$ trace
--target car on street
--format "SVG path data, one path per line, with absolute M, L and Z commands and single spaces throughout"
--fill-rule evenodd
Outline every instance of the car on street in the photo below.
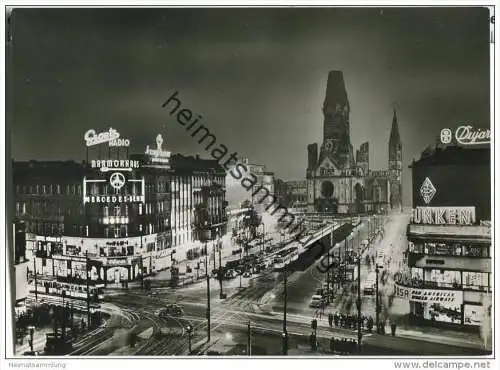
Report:
M 258 274 L 260 273 L 262 269 L 261 265 L 256 265 L 252 267 L 251 272 L 253 274 Z
M 176 304 L 168 304 L 167 307 L 159 311 L 159 316 L 160 318 L 171 317 L 178 317 L 182 316 L 184 312 L 180 306 Z
M 247 270 L 247 271 L 244 272 L 243 275 L 244 278 L 249 278 L 253 275 L 252 274 L 251 272 Z
M 312 296 L 309 305 L 309 307 L 313 308 L 317 308 L 321 307 L 323 301 L 323 297 L 320 295 L 318 295 L 316 294 Z
M 237 275 L 235 270 L 233 269 L 229 269 L 225 272 L 224 277 L 226 279 L 232 279 L 236 277 Z

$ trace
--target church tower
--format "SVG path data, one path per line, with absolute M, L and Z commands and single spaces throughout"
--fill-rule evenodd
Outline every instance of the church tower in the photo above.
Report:
M 349 118 L 350 108 L 342 71 L 330 71 L 328 76 L 326 94 L 323 106 L 324 122 L 323 139 L 323 143 L 321 147 L 320 162 L 326 155 L 331 155 L 336 161 L 341 168 L 345 169 L 354 167 L 354 158 L 352 145 L 350 139 L 350 135 Z
M 389 142 L 389 163 L 388 161 L 390 176 L 390 203 L 392 209 L 398 209 L 402 210 L 403 205 L 402 194 L 402 145 L 399 132 L 396 111 L 394 108 L 391 132 Z

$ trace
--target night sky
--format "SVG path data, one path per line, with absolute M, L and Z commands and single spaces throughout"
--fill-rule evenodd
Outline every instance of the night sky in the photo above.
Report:
M 147 144 L 153 145 L 159 131 L 172 152 L 209 156 L 161 105 L 176 90 L 184 106 L 203 116 L 202 123 L 228 148 L 267 166 L 267 170 L 286 180 L 305 178 L 308 144 L 321 141 L 323 125 L 322 108 L 329 70 L 342 70 L 351 107 L 351 139 L 355 148 L 369 139 L 371 169 L 387 168 L 388 144 L 394 103 L 397 103 L 400 132 L 403 144 L 405 188 L 410 186 L 409 163 L 428 145 L 434 143 L 442 127 L 453 128 L 465 123 L 484 128 L 490 125 L 489 48 L 489 14 L 487 8 L 325 9 L 150 9 L 16 9 L 13 23 L 12 71 L 13 75 L 12 156 L 17 160 L 41 160 L 84 159 L 83 133 L 90 128 L 105 131 L 111 126 L 132 142 L 132 151 L 143 152 Z M 410 199 L 409 190 L 404 190 L 406 204 Z

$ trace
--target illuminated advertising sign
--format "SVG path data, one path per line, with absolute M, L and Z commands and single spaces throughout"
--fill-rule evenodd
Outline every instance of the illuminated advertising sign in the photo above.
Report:
M 476 220 L 475 215 L 475 207 L 416 207 L 413 211 L 412 218 L 412 222 L 416 224 L 423 224 L 442 225 L 446 224 L 457 225 L 469 225 L 474 224 Z
M 426 204 L 429 204 L 432 199 L 436 193 L 437 191 L 435 187 L 429 178 L 427 177 L 424 181 L 420 189 L 420 193 L 423 199 Z
M 483 129 L 477 128 L 477 129 L 470 125 L 465 125 L 458 127 L 455 131 L 455 139 L 459 144 L 466 145 L 476 145 L 489 144 L 490 142 L 491 133 L 489 129 Z M 441 130 L 440 139 L 443 144 L 451 144 L 453 137 L 452 130 L 447 128 Z
M 101 172 L 107 172 L 113 170 L 117 170 L 132 171 L 132 169 L 140 167 L 140 162 L 136 160 L 90 160 L 91 168 L 99 168 Z
M 440 303 L 450 305 L 455 305 L 457 306 L 463 304 L 463 292 L 461 291 L 442 290 L 414 288 L 401 286 L 396 284 L 395 287 L 395 297 L 415 302 L 428 303 Z
M 113 196 L 105 195 L 100 196 L 100 195 L 95 196 L 91 195 L 84 198 L 84 203 L 129 203 L 140 202 L 144 203 L 144 196 L 140 195 Z
M 171 152 L 162 149 L 163 139 L 161 134 L 157 135 L 156 140 L 157 148 L 152 150 L 148 144 L 146 148 L 145 154 L 150 156 L 153 163 L 160 163 L 164 165 L 168 165 L 170 160 Z
M 140 179 L 127 179 L 121 172 L 113 172 L 109 178 L 109 180 L 99 179 L 94 180 L 83 178 L 83 203 L 109 203 L 136 203 L 138 202 L 145 203 L 145 182 L 144 178 Z M 141 192 L 138 194 L 119 194 L 119 191 L 128 183 L 140 183 Z M 99 194 L 96 192 L 102 190 L 109 184 L 110 188 L 108 194 Z M 88 184 L 93 185 L 91 188 L 92 192 L 87 192 Z M 109 194 L 112 190 L 110 189 L 114 189 L 115 194 Z M 102 186 L 96 187 L 95 185 L 100 183 Z
M 110 147 L 127 147 L 130 145 L 130 141 L 127 139 L 120 138 L 120 133 L 111 127 L 108 131 L 97 134 L 95 130 L 91 129 L 85 133 L 84 138 L 87 147 L 88 147 L 108 142 Z
M 109 256 L 106 260 L 106 265 L 111 266 L 120 266 L 127 265 L 128 263 L 128 261 L 126 257 L 122 258 L 109 258 Z

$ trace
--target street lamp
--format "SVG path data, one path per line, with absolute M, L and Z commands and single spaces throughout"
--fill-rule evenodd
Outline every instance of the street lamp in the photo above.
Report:
M 251 356 L 251 323 L 252 322 L 248 321 L 247 328 L 247 342 L 248 349 L 247 354 L 248 352 L 248 356 Z
M 328 249 L 327 262 L 328 266 L 327 273 L 326 279 L 327 277 L 327 296 L 328 302 L 331 302 L 331 295 L 332 295 L 330 291 L 330 281 L 333 286 L 333 278 L 330 277 L 333 273 L 331 270 L 331 263 L 330 256 L 331 250 L 333 247 L 333 226 L 330 235 L 330 248 Z M 332 285 L 332 289 L 333 291 L 333 287 Z
M 35 328 L 34 326 L 28 326 L 27 328 L 29 331 L 30 337 L 29 342 L 31 354 L 33 354 L 34 350 L 33 343 Z
M 208 263 L 207 242 L 207 240 L 205 240 L 205 269 L 207 285 L 207 314 L 206 312 L 207 320 L 207 343 L 209 343 L 211 339 L 210 338 L 211 327 L 210 326 L 210 277 L 208 271 L 209 266 Z
M 285 262 L 283 274 L 284 272 L 284 300 L 283 321 L 283 332 L 285 336 L 283 340 L 287 340 L 284 343 L 284 347 L 285 349 L 285 343 L 286 343 L 286 353 L 284 349 L 284 354 L 285 356 L 287 354 L 288 338 L 286 324 L 287 303 L 287 265 Z
M 347 236 L 345 240 L 344 251 L 344 281 L 347 282 L 347 255 L 348 243 L 348 239 L 352 239 L 353 237 L 353 232 L 351 232 L 348 237 Z
M 379 317 L 380 310 L 379 301 L 379 270 L 378 261 L 376 261 L 376 266 L 375 270 L 376 274 L 376 328 L 377 334 L 380 334 Z
M 91 314 L 90 309 L 90 284 L 89 279 L 90 281 L 89 274 L 89 270 L 88 265 L 89 261 L 88 254 L 88 249 L 85 254 L 85 260 L 86 280 L 86 293 L 87 313 L 87 327 L 90 329 Z
M 361 325 L 362 321 L 361 316 L 361 303 L 362 305 L 361 296 L 361 276 L 360 272 L 361 268 L 361 253 L 358 252 L 357 261 L 357 286 L 358 290 L 357 295 L 357 303 L 356 301 L 357 309 L 357 316 L 358 321 L 357 325 L 358 343 L 358 354 L 361 354 L 361 342 L 362 338 Z
M 283 355 L 287 355 L 288 351 L 288 334 L 286 330 L 284 330 L 282 334 L 282 353 Z
M 37 278 L 36 261 L 36 251 L 35 254 L 33 256 L 33 260 L 34 276 L 35 294 L 35 304 L 39 303 L 38 302 L 37 284 Z
M 192 351 L 191 343 L 193 327 L 189 324 L 188 324 L 186 328 L 186 331 L 188 335 L 188 345 L 189 355 L 191 355 Z
M 265 226 L 264 222 L 261 222 L 262 227 L 263 229 L 261 245 L 261 253 L 262 253 L 264 249 L 265 251 L 265 245 L 264 247 L 265 239 Z
M 225 297 L 223 293 L 223 289 L 222 270 L 222 259 L 221 255 L 222 249 L 222 243 L 220 239 L 220 237 L 219 228 L 216 228 L 218 240 L 217 245 L 219 256 L 219 268 L 218 273 L 220 289 L 220 299 L 224 299 Z

